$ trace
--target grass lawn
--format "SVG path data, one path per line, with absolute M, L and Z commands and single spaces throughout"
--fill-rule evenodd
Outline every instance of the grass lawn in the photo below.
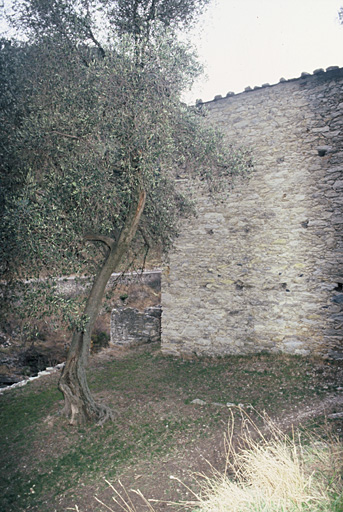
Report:
M 185 360 L 162 356 L 157 344 L 124 351 L 110 349 L 93 357 L 89 369 L 89 385 L 96 399 L 109 405 L 119 413 L 116 421 L 100 427 L 93 425 L 82 428 L 71 427 L 58 413 L 62 406 L 62 396 L 57 389 L 58 374 L 43 377 L 22 388 L 6 391 L 0 398 L 1 444 L 0 448 L 1 470 L 0 510 L 6 512 L 34 511 L 39 512 L 61 512 L 78 507 L 81 512 L 96 512 L 106 510 L 94 499 L 95 495 L 110 504 L 111 494 L 105 479 L 115 484 L 120 479 L 127 488 L 140 488 L 147 497 L 159 500 L 189 499 L 189 491 L 170 475 L 178 478 L 192 486 L 192 472 L 205 471 L 209 468 L 207 461 L 220 470 L 225 466 L 223 439 L 232 407 L 225 404 L 239 404 L 259 423 L 257 412 L 265 411 L 288 432 L 293 424 L 303 423 L 313 432 L 320 432 L 325 422 L 325 413 L 341 412 L 343 405 L 343 364 L 290 356 L 264 355 L 213 359 Z M 341 434 L 342 420 L 328 420 L 334 433 Z M 156 510 L 165 510 L 165 504 L 156 504 Z M 192 403 L 196 399 L 203 402 Z

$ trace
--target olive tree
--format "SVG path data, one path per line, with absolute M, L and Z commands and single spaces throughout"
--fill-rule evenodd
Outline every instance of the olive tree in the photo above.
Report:
M 90 392 L 85 373 L 90 349 L 92 329 L 100 310 L 105 290 L 110 277 L 126 259 L 133 244 L 136 251 L 156 243 L 167 250 L 177 234 L 179 219 L 190 213 L 192 206 L 185 190 L 179 190 L 177 177 L 181 172 L 206 182 L 214 190 L 226 186 L 233 172 L 240 172 L 245 166 L 244 157 L 225 147 L 220 136 L 205 124 L 203 113 L 182 103 L 181 95 L 202 70 L 192 52 L 176 37 L 181 26 L 189 25 L 208 0 L 99 0 L 95 2 L 84 0 L 26 0 L 17 2 L 13 22 L 19 32 L 25 30 L 26 38 L 19 43 L 2 41 L 0 62 L 3 72 L 2 115 L 3 131 L 0 142 L 4 188 L 2 206 L 1 255 L 3 280 L 17 283 L 31 277 L 42 278 L 83 271 L 95 260 L 88 247 L 90 243 L 100 249 L 95 259 L 98 269 L 83 311 L 76 322 L 67 360 L 59 382 L 65 401 L 64 412 L 73 425 L 93 421 L 103 422 L 113 416 L 113 411 L 95 401 Z M 7 299 L 16 299 L 13 290 Z

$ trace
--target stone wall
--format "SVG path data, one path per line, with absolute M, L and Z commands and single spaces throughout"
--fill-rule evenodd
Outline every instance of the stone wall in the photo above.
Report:
M 317 69 L 312 75 L 304 74 L 299 78 L 229 96 L 205 104 L 211 120 L 223 130 L 230 141 L 242 144 L 252 149 L 256 166 L 249 180 L 236 180 L 235 187 L 225 204 L 213 204 L 206 194 L 198 194 L 199 216 L 186 224 L 170 257 L 169 266 L 164 273 L 162 285 L 162 349 L 164 353 L 217 355 L 251 353 L 264 350 L 298 354 L 319 354 L 339 357 L 342 352 L 343 318 L 343 239 L 342 235 L 343 219 L 343 69 L 329 68 L 326 72 Z
M 149 270 L 141 272 L 113 273 L 108 281 L 107 288 L 113 288 L 118 281 L 121 285 L 129 285 L 135 283 L 143 285 L 146 285 L 160 289 L 160 279 L 161 271 L 157 269 L 155 270 Z M 57 292 L 62 295 L 68 297 L 75 297 L 90 289 L 90 281 L 88 277 L 80 276 L 82 277 L 69 276 L 71 277 L 62 277 L 57 280 Z
M 111 317 L 111 329 L 110 340 L 113 345 L 123 345 L 127 346 L 144 344 L 154 342 L 160 342 L 161 338 L 161 307 L 159 306 L 147 308 L 142 312 L 135 308 L 117 308 L 112 310 Z

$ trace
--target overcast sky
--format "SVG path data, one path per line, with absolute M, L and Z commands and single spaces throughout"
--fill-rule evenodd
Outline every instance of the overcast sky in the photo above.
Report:
M 228 91 L 241 92 L 248 86 L 258 86 L 264 83 L 277 83 L 282 76 L 287 79 L 299 77 L 303 71 L 312 72 L 316 69 L 335 65 L 343 67 L 343 27 L 338 20 L 338 11 L 343 5 L 343 0 L 212 0 L 211 6 L 194 33 L 192 39 L 199 52 L 201 60 L 205 65 L 208 80 L 197 84 L 186 97 L 186 101 L 193 103 L 200 98 L 205 101 L 213 99 L 217 93 L 225 96 Z M 0 5 L 10 6 L 10 0 L 0 0 Z
M 343 5 L 343 0 L 212 0 L 212 4 L 193 37 L 194 42 L 206 67 L 208 82 L 196 85 L 187 99 L 193 102 L 198 98 L 209 100 L 218 94 L 226 95 L 228 91 L 241 92 L 248 86 L 258 86 L 264 83 L 277 83 L 282 76 L 287 79 L 299 77 L 303 71 L 312 73 L 316 69 L 335 65 L 343 68 L 343 27 L 338 20 L 338 11 Z

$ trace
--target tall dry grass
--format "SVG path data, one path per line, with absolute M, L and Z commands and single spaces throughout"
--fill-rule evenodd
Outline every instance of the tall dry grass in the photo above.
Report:
M 191 506 L 199 512 L 258 512 L 335 511 L 343 511 L 342 485 L 343 455 L 342 446 L 338 439 L 329 438 L 324 442 L 308 432 L 294 432 L 290 435 L 285 434 L 269 419 L 265 417 L 263 432 L 249 417 L 243 416 L 241 435 L 234 445 L 234 420 L 232 416 L 226 441 L 227 455 L 226 470 L 223 475 L 216 472 L 211 476 L 204 477 L 201 486 L 202 490 Z
M 201 490 L 196 493 L 187 487 L 193 496 L 193 500 L 177 504 L 177 510 L 183 509 L 194 512 L 343 512 L 343 449 L 339 440 L 327 434 L 322 439 L 309 432 L 297 430 L 290 435 L 284 434 L 275 423 L 265 416 L 263 429 L 259 428 L 242 410 L 241 432 L 237 437 L 233 413 L 229 425 L 228 432 L 225 439 L 226 449 L 226 464 L 225 471 L 221 473 L 212 468 L 210 476 L 195 475 L 197 486 Z M 126 512 L 154 512 L 153 501 L 145 498 L 140 491 L 133 490 L 129 492 L 119 483 L 119 489 L 107 482 L 113 491 L 112 499 L 114 504 L 109 505 L 96 498 L 106 511 L 115 512 L 122 510 Z M 132 499 L 132 492 L 141 498 L 141 506 L 135 505 Z M 168 510 L 175 504 L 169 503 Z

